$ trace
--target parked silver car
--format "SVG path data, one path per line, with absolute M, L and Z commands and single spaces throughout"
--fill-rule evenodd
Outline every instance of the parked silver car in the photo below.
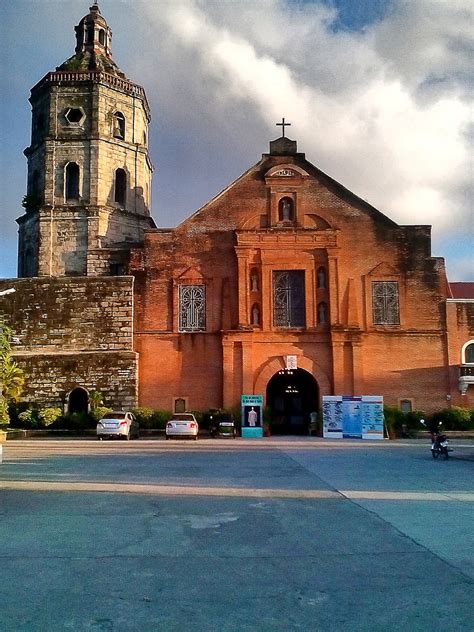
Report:
M 169 439 L 173 437 L 190 437 L 197 441 L 199 428 L 198 423 L 195 417 L 192 413 L 175 413 L 166 425 L 166 439 Z
M 134 416 L 131 412 L 114 411 L 104 415 L 97 424 L 97 438 L 101 440 L 106 437 L 113 438 L 122 438 L 128 440 L 132 438 L 139 438 L 139 425 Z

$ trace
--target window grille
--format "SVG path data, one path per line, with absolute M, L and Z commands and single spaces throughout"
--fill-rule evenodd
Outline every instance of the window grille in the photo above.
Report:
M 181 285 L 179 289 L 179 331 L 184 332 L 189 332 L 204 331 L 206 324 L 206 294 L 204 285 Z
M 304 271 L 300 270 L 293 271 L 273 271 L 273 301 L 274 323 L 276 327 L 305 327 L 305 292 Z
M 399 296 L 398 283 L 391 281 L 377 281 L 372 283 L 372 295 L 373 317 L 373 323 L 376 325 L 396 325 L 400 324 L 399 311 Z

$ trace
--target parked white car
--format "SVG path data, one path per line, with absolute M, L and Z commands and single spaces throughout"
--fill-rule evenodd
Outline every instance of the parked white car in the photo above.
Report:
M 122 438 L 128 440 L 132 438 L 139 438 L 139 425 L 134 416 L 131 412 L 124 412 L 114 411 L 104 415 L 97 425 L 97 438 L 101 440 L 106 437 L 113 438 Z
M 166 425 L 166 439 L 169 439 L 173 437 L 190 437 L 197 441 L 199 428 L 198 423 L 195 417 L 192 413 L 175 413 Z

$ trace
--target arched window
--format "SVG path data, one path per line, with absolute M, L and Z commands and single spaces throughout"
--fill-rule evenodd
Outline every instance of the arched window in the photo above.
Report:
M 114 115 L 114 119 L 113 136 L 118 139 L 123 140 L 125 139 L 125 119 L 124 115 L 120 112 L 116 112 Z
M 77 163 L 71 162 L 66 165 L 65 174 L 65 197 L 66 201 L 79 200 L 79 167 Z
M 100 29 L 99 32 L 99 43 L 102 45 L 106 44 L 105 43 L 105 31 L 102 29 Z
M 319 267 L 317 273 L 317 287 L 318 289 L 322 289 L 326 288 L 326 271 L 324 267 Z
M 288 197 L 284 197 L 280 199 L 279 204 L 278 211 L 279 221 L 294 221 L 294 202 L 292 198 Z
M 93 43 L 94 39 L 94 25 L 91 24 L 87 26 L 86 35 L 86 43 L 89 44 Z
M 317 308 L 318 316 L 318 324 L 323 324 L 327 323 L 327 304 L 324 302 L 320 302 L 318 305 L 318 310 Z
M 260 309 L 258 304 L 254 304 L 252 307 L 251 314 L 251 324 L 254 326 L 260 326 Z
M 124 205 L 126 200 L 127 180 L 127 175 L 124 169 L 118 168 L 115 172 L 115 189 L 114 200 L 119 204 Z
M 470 343 L 465 347 L 464 352 L 464 364 L 474 364 L 474 343 Z

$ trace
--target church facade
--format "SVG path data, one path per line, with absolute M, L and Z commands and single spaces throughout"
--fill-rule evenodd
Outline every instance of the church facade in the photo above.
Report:
M 430 226 L 400 226 L 311 164 L 284 132 L 249 170 L 175 229 L 156 228 L 149 211 L 152 166 L 147 152 L 150 114 L 144 90 L 127 79 L 111 59 L 111 31 L 95 3 L 76 28 L 76 54 L 32 88 L 32 142 L 28 150 L 28 189 L 24 214 L 19 220 L 19 281 L 0 281 L 0 288 L 15 283 L 15 306 L 0 297 L 0 309 L 20 338 L 14 353 L 28 376 L 26 400 L 69 406 L 87 405 L 88 392 L 99 389 L 112 407 L 144 406 L 163 409 L 205 411 L 211 408 L 235 408 L 242 395 L 261 394 L 281 432 L 304 432 L 311 412 L 320 410 L 323 395 L 383 395 L 385 404 L 429 413 L 451 405 L 474 406 L 474 284 L 448 283 L 443 259 L 431 255 Z

